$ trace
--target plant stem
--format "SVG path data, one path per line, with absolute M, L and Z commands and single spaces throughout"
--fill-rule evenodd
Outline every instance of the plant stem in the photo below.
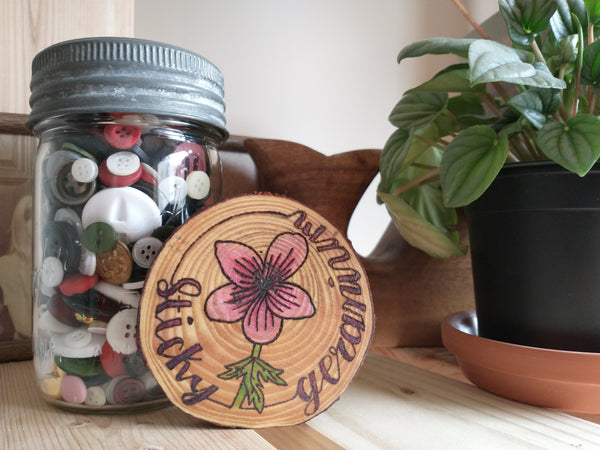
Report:
M 262 349 L 262 345 L 260 344 L 254 343 L 251 356 L 254 358 L 258 359 L 260 356 L 261 351 Z
M 440 168 L 437 167 L 401 186 L 394 191 L 393 195 L 397 196 L 411 188 L 420 184 L 423 184 L 427 182 L 430 182 L 439 177 L 440 172 Z
M 534 38 L 531 44 L 531 48 L 533 49 L 535 55 L 539 62 L 544 63 L 542 64 L 547 65 L 546 61 L 537 43 Z
M 481 27 L 460 1 L 461 0 L 451 0 L 456 7 L 469 23 L 480 36 L 485 39 L 491 39 L 487 34 Z
M 423 136 L 416 134 L 415 133 L 414 138 L 415 139 L 416 139 L 429 145 L 429 146 L 437 148 L 443 151 L 445 148 L 449 143 L 446 141 L 440 138 L 439 141 L 434 141 Z
M 242 381 L 239 388 L 233 403 L 230 409 L 240 409 L 242 405 L 244 400 L 248 394 L 246 387 L 244 382 Z M 252 359 L 259 359 L 262 347 L 263 345 L 255 343 L 252 350 L 251 355 Z

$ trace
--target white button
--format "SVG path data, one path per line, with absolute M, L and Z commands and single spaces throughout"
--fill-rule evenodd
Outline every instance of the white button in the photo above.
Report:
M 79 272 L 85 275 L 91 276 L 96 273 L 96 254 L 87 249 L 85 246 L 81 246 L 81 257 L 79 267 Z
M 55 353 L 62 356 L 72 358 L 86 358 L 100 355 L 102 346 L 106 340 L 105 336 L 101 334 L 95 334 L 90 332 L 84 328 L 77 328 L 76 330 L 63 334 L 59 334 L 52 336 L 51 341 Z
M 106 188 L 93 195 L 87 202 L 82 211 L 82 223 L 84 228 L 94 222 L 104 222 L 110 224 L 118 234 L 126 238 L 124 242 L 128 244 L 136 241 L 145 236 L 151 235 L 154 229 L 162 225 L 160 210 L 150 197 L 137 189 L 130 187 L 120 187 L 118 188 Z
M 98 175 L 99 170 L 97 164 L 93 160 L 86 158 L 81 158 L 76 160 L 71 167 L 71 171 L 73 178 L 77 181 L 81 183 L 90 183 L 96 179 Z
M 45 173 L 48 178 L 53 178 L 59 169 L 67 163 L 79 159 L 80 157 L 78 154 L 72 151 L 62 150 L 58 150 L 50 155 L 47 159 L 45 169 Z
M 62 262 L 56 257 L 45 257 L 42 264 L 42 269 L 41 278 L 43 284 L 49 287 L 56 287 L 62 282 L 64 275 L 64 271 Z
M 138 310 L 135 308 L 131 308 L 120 311 L 112 317 L 108 324 L 106 334 L 106 338 L 113 349 L 117 352 L 125 354 L 131 354 L 137 352 L 136 335 L 136 329 Z
M 158 185 L 159 203 L 159 207 L 162 211 L 168 204 L 174 205 L 175 210 L 184 205 L 187 194 L 187 185 L 184 178 L 177 176 L 170 176 L 161 180 Z
M 145 282 L 145 280 L 139 280 L 137 281 L 132 281 L 122 284 L 122 288 L 129 290 L 139 290 L 143 289 Z
M 46 331 L 50 333 L 67 333 L 74 330 L 78 329 L 62 323 L 55 318 L 49 311 L 46 311 L 40 316 L 38 324 L 37 329 Z
M 119 176 L 127 176 L 136 172 L 139 168 L 141 163 L 139 157 L 135 153 L 127 151 L 122 151 L 111 154 L 106 161 L 107 169 L 113 174 Z
M 91 323 L 90 323 L 87 328 L 90 333 L 97 334 L 106 335 L 107 324 L 108 323 L 99 321 L 95 321 Z
M 187 195 L 191 198 L 197 200 L 204 200 L 209 197 L 210 191 L 210 179 L 207 173 L 203 171 L 193 171 L 187 176 L 186 181 L 188 190 L 187 191 Z
M 154 237 L 148 236 L 137 241 L 133 247 L 132 252 L 133 259 L 141 268 L 149 268 L 156 257 L 162 246 L 162 242 L 158 239 Z
M 91 386 L 87 388 L 87 393 L 86 398 L 84 403 L 89 406 L 102 406 L 106 404 L 106 396 L 104 391 L 101 386 Z
M 107 297 L 117 301 L 122 304 L 136 308 L 138 307 L 141 297 L 140 293 L 117 285 L 114 285 L 105 281 L 100 281 L 94 285 L 94 289 Z

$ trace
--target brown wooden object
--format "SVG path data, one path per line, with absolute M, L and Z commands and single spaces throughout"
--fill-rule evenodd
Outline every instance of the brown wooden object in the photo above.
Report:
M 362 259 L 370 281 L 377 318 L 373 346 L 441 346 L 440 322 L 447 314 L 474 308 L 474 302 L 470 256 L 447 259 L 435 259 L 410 246 L 391 223 L 371 254 Z M 225 196 L 235 195 L 237 184 L 247 190 L 255 182 L 256 189 L 286 195 L 302 202 L 333 222 L 346 234 L 349 221 L 364 192 L 378 171 L 380 150 L 361 150 L 326 156 L 303 145 L 287 141 L 234 137 L 224 147 L 225 153 L 247 152 L 256 165 L 246 171 L 253 178 L 232 176 L 226 163 L 224 176 Z M 466 236 L 466 222 L 462 216 L 459 225 L 463 236 Z
M 351 246 L 342 233 L 330 221 L 298 201 L 270 194 L 241 195 L 214 205 L 191 218 L 166 241 L 147 276 L 139 314 L 139 340 L 148 366 L 172 403 L 193 416 L 222 425 L 257 428 L 299 424 L 326 410 L 350 384 L 361 365 L 373 333 L 374 320 L 372 300 L 366 274 Z

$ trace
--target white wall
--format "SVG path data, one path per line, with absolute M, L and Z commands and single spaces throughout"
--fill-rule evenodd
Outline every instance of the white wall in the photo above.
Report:
M 403 46 L 416 40 L 436 36 L 462 37 L 470 28 L 449 0 L 135 0 L 135 36 L 181 46 L 201 54 L 219 67 L 225 76 L 227 129 L 233 134 L 282 139 L 299 142 L 325 154 L 330 154 L 362 148 L 381 148 L 394 128 L 387 122 L 387 116 L 404 91 L 432 74 L 448 60 L 434 55 L 418 61 L 408 61 L 396 65 L 396 55 Z M 368 253 L 387 224 L 388 218 L 384 207 L 376 205 L 373 185 L 359 206 L 350 226 L 350 237 L 360 253 Z M 478 19 L 487 18 L 496 7 L 495 0 L 465 0 L 465 4 Z

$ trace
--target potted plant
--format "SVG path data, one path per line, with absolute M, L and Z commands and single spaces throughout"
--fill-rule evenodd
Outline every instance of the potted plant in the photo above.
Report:
M 457 208 L 465 208 L 468 223 L 479 331 L 481 336 L 533 346 L 600 352 L 600 165 L 595 165 L 600 155 L 600 85 L 600 40 L 595 39 L 600 20 L 600 2 L 593 0 L 499 0 L 499 11 L 507 27 L 507 43 L 491 40 L 456 0 L 452 0 L 479 32 L 480 39 L 431 38 L 408 45 L 398 54 L 398 61 L 430 54 L 452 54 L 466 60 L 445 68 L 429 80 L 406 92 L 390 113 L 389 121 L 397 128 L 386 142 L 381 156 L 378 201 L 385 203 L 394 223 L 407 242 L 436 257 L 463 255 L 467 249 L 458 245 Z

